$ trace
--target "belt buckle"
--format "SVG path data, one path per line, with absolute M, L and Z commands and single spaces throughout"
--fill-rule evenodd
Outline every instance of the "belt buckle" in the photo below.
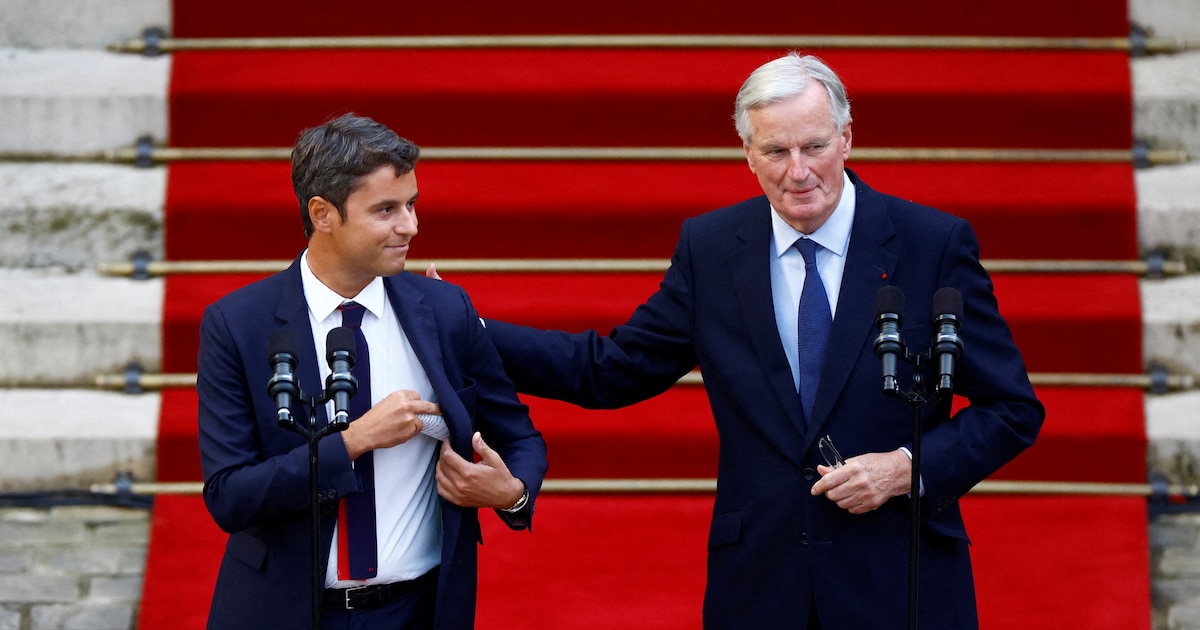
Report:
M 345 600 L 344 604 L 346 610 L 353 610 L 356 608 L 351 603 L 351 596 L 353 592 L 361 591 L 372 588 L 371 584 L 358 587 L 348 588 L 344 590 Z

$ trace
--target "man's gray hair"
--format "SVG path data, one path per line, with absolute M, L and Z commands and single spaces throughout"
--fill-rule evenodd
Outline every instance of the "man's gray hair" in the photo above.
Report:
M 844 85 L 834 71 L 816 56 L 800 55 L 793 51 L 787 55 L 766 63 L 754 70 L 744 82 L 736 97 L 734 117 L 736 131 L 744 143 L 750 144 L 753 129 L 749 119 L 749 111 L 792 98 L 805 92 L 811 79 L 824 86 L 830 98 L 832 121 L 840 132 L 850 120 L 850 106 Z

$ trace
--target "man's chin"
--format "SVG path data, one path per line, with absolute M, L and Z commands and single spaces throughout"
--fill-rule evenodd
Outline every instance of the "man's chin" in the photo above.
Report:
M 825 212 L 821 205 L 812 203 L 798 204 L 785 204 L 778 214 L 791 226 L 805 233 L 810 233 L 822 225 L 831 213 Z
M 384 277 L 396 275 L 404 271 L 406 264 L 406 260 L 400 260 L 400 261 L 387 264 L 381 266 L 379 275 Z

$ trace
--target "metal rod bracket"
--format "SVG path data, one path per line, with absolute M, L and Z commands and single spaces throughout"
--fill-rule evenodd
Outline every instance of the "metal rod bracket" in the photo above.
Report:
M 143 367 L 137 362 L 130 362 L 125 366 L 124 373 L 124 383 L 123 392 L 127 394 L 139 394 L 143 393 L 143 388 L 141 382 L 141 378 L 144 371 Z
M 134 163 L 137 168 L 149 168 L 154 166 L 154 146 L 153 139 L 148 135 L 144 135 L 137 138 L 135 143 L 136 155 Z
M 163 27 L 153 26 L 145 28 L 142 33 L 143 45 L 143 55 L 150 57 L 161 56 L 164 52 L 162 48 L 162 41 L 168 37 L 168 35 Z
M 131 257 L 132 270 L 130 275 L 132 279 L 139 280 L 147 280 L 151 277 L 149 267 L 151 261 L 151 257 L 149 252 L 145 250 L 137 250 Z

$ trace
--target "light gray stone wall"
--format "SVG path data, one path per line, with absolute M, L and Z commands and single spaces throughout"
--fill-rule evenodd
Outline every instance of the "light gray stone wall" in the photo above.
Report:
M 170 0 L 1 0 L 0 5 L 0 47 L 39 49 L 45 48 L 102 50 L 111 43 L 136 37 L 148 26 L 169 27 L 172 23 L 172 8 Z
M 0 630 L 133 630 L 136 626 L 149 529 L 149 514 L 146 510 L 89 506 L 50 508 L 0 508 Z

